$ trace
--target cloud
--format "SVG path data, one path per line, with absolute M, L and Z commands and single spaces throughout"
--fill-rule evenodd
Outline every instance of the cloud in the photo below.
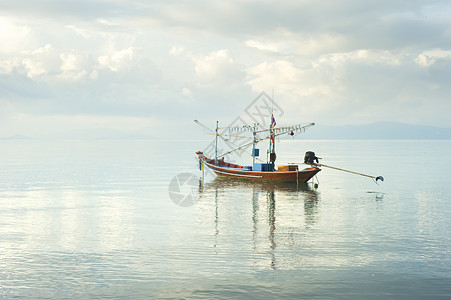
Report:
M 32 39 L 31 33 L 31 29 L 26 25 L 14 22 L 14 18 L 10 17 L 0 16 L 0 40 L 3 41 L 2 46 L 0 48 L 0 52 L 2 56 L 8 53 L 14 52 L 21 48 L 26 47 L 30 44 L 30 39 Z
M 259 40 L 250 40 L 246 41 L 246 45 L 257 49 L 263 51 L 271 52 L 276 55 L 289 57 L 292 56 L 315 56 L 333 51 L 346 50 L 346 39 L 342 36 L 338 34 L 328 33 L 313 35 L 309 33 L 298 33 L 280 29 L 278 30 L 259 38 Z
M 285 45 L 281 45 L 277 43 L 271 42 L 263 42 L 255 40 L 247 40 L 245 43 L 246 45 L 250 47 L 255 48 L 262 51 L 277 52 L 283 52 L 283 48 L 284 49 L 288 47 Z
M 170 54 L 174 56 L 177 56 L 184 52 L 184 47 L 178 46 L 173 46 L 170 51 Z
M 415 62 L 419 65 L 423 67 L 429 67 L 436 63 L 439 60 L 443 61 L 444 60 L 451 60 L 451 51 L 446 51 L 439 49 L 438 50 L 434 50 L 426 51 L 420 54 L 415 58 Z
M 43 122 L 44 116 L 61 115 L 69 116 L 138 117 L 156 117 L 172 122 L 189 122 L 200 114 L 208 118 L 216 119 L 207 108 L 215 106 L 223 118 L 233 118 L 262 91 L 274 91 L 279 104 L 286 107 L 286 119 L 304 118 L 328 124 L 367 123 L 382 120 L 399 120 L 414 123 L 430 122 L 434 125 L 451 125 L 445 113 L 450 92 L 451 22 L 449 18 L 451 4 L 447 1 L 415 1 L 407 2 L 350 0 L 318 2 L 313 0 L 299 1 L 221 1 L 213 0 L 179 1 L 73 0 L 32 2 L 23 0 L 5 0 L 0 2 L 0 106 L 12 114 L 27 114 Z
M 107 55 L 100 56 L 97 61 L 98 61 L 100 69 L 101 68 L 107 68 L 112 71 L 115 72 L 119 71 L 120 69 L 127 68 L 130 64 L 130 63 L 133 59 L 134 50 L 133 47 L 128 47 L 130 48 L 120 50 Z
M 416 57 L 415 62 L 419 65 L 424 67 L 428 67 L 434 64 L 435 63 L 435 59 L 432 57 L 428 56 L 424 54 L 419 54 L 417 58 Z
M 26 102 L 30 99 L 46 99 L 47 97 L 51 97 L 52 94 L 50 86 L 44 82 L 38 82 L 23 74 L 14 70 L 5 74 L 0 73 L 0 100 L 5 106 L 14 107 L 18 105 L 22 105 L 24 101 Z
M 73 30 L 77 35 L 82 37 L 86 39 L 90 38 L 93 36 L 86 30 L 73 25 L 66 25 L 65 28 Z
M 84 0 L 65 0 L 61 1 L 55 0 L 42 0 L 38 2 L 32 2 L 25 0 L 3 0 L 0 4 L 0 9 L 12 15 L 17 15 L 29 17 L 34 17 L 38 16 L 47 17 L 61 17 L 89 20 L 96 19 L 99 15 L 106 16 L 113 16 L 122 11 L 127 11 L 134 5 L 126 2 L 128 1 L 122 1 Z
M 204 87 L 227 86 L 231 86 L 241 84 L 245 76 L 244 72 L 240 68 L 240 67 L 231 56 L 229 50 L 225 49 L 211 52 L 207 55 L 201 56 L 192 55 L 191 58 L 195 64 L 194 68 L 198 79 L 198 85 Z
M 192 91 L 188 88 L 183 88 L 182 90 L 182 94 L 185 96 L 191 96 L 193 95 Z
M 322 123 L 333 123 L 346 122 L 344 115 L 357 124 L 364 124 L 371 120 L 394 120 L 411 123 L 423 119 L 433 123 L 435 117 L 433 113 L 428 117 L 420 112 L 432 112 L 434 107 L 446 107 L 444 95 L 451 92 L 449 86 L 441 78 L 450 78 L 450 72 L 444 74 L 445 66 L 450 64 L 442 59 L 442 66 L 427 71 L 418 65 L 414 55 L 384 51 L 357 50 L 347 53 L 335 53 L 320 56 L 309 64 L 286 61 L 265 62 L 249 69 L 247 73 L 251 75 L 250 83 L 255 91 L 260 90 L 266 86 L 271 85 L 275 87 L 277 97 L 283 106 L 290 107 L 287 116 L 292 115 L 314 117 L 315 121 Z M 447 52 L 439 51 L 442 57 L 446 57 Z

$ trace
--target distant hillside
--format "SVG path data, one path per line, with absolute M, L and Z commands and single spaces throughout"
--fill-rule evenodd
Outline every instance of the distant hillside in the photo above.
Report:
M 352 125 L 334 126 L 328 126 L 317 124 L 301 135 L 300 138 L 305 139 L 319 140 L 346 139 L 394 139 L 447 140 L 451 140 L 451 128 L 446 128 L 430 126 L 410 125 L 401 123 L 389 122 L 383 122 L 357 126 Z M 77 139 L 100 140 L 106 140 L 113 139 L 118 140 L 145 139 L 163 139 L 169 137 L 164 137 L 152 136 L 141 132 L 127 131 L 121 131 L 110 129 L 95 129 L 93 130 L 81 130 L 69 132 L 63 134 L 52 136 L 52 138 L 61 139 Z M 34 138 L 20 134 L 16 134 L 8 137 L 0 137 L 0 140 L 25 140 Z M 196 131 L 188 134 L 193 138 L 204 138 L 204 135 Z M 174 137 L 169 138 L 186 138 L 186 136 Z
M 349 125 L 337 126 L 323 126 L 318 124 L 306 131 L 304 137 L 307 139 L 451 139 L 451 128 L 445 128 L 429 126 L 411 125 L 392 122 L 385 122 L 381 123 L 376 123 L 358 126 Z
M 8 137 L 0 138 L 0 139 L 5 140 L 25 140 L 32 139 L 31 137 L 19 134 L 16 134 Z

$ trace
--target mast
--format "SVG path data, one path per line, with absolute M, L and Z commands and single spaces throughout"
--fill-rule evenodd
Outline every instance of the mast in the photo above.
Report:
M 269 133 L 269 147 L 267 151 L 267 164 L 269 164 L 270 160 L 269 158 L 270 156 L 272 145 L 272 132 L 273 132 L 270 124 Z
M 215 165 L 219 164 L 218 163 L 218 128 L 219 122 L 217 121 L 215 132 L 215 161 Z
M 254 123 L 253 130 L 253 148 L 252 152 L 253 160 L 253 164 L 252 166 L 256 165 L 255 164 L 256 150 L 255 146 L 257 142 L 256 135 L 256 131 L 258 123 Z
M 272 152 L 275 156 L 275 137 L 274 133 L 275 121 L 273 124 L 274 118 L 274 88 L 272 91 L 272 96 L 271 100 L 272 104 L 271 117 L 271 133 L 273 137 L 273 143 Z M 274 164 L 274 161 L 271 162 Z M 275 161 L 275 158 L 274 159 Z
M 269 152 L 270 152 L 269 156 L 270 158 L 269 160 L 272 166 L 272 170 L 274 171 L 275 165 L 276 156 L 275 151 L 275 133 L 274 128 L 276 124 L 275 122 L 274 115 L 274 108 L 273 110 L 274 104 L 274 88 L 273 91 L 271 100 L 272 106 L 271 113 L 270 132 L 270 147 Z M 271 148 L 271 139 L 272 141 L 272 151 Z
M 272 170 L 274 170 L 276 157 L 275 150 L 275 135 L 274 130 L 273 115 L 272 115 L 271 119 L 271 123 L 269 131 L 270 135 L 270 139 L 269 150 L 268 149 L 269 155 L 269 161 L 268 163 L 272 165 Z

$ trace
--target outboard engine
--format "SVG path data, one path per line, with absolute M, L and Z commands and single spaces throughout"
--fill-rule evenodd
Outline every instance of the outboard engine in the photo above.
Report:
M 316 160 L 316 163 L 319 163 L 319 157 L 316 157 L 315 153 L 311 151 L 309 151 L 305 153 L 304 159 L 304 163 L 307 164 L 314 164 Z

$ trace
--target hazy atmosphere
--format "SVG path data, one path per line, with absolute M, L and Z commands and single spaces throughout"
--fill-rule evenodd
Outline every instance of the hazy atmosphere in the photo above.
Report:
M 451 164 L 451 0 L 0 0 L 0 299 L 228 299 L 451 299 Z
M 278 124 L 297 122 L 314 122 L 328 126 L 363 125 L 378 122 L 399 122 L 414 125 L 451 127 L 449 115 L 451 88 L 451 1 L 363 1 L 359 0 L 337 1 L 173 1 L 77 0 L 51 1 L 1 0 L 0 8 L 0 137 L 23 135 L 39 138 L 64 137 L 80 137 L 117 131 L 129 136 L 186 137 L 197 134 L 193 119 L 212 125 L 215 120 L 229 122 L 238 115 L 263 91 L 274 96 L 276 102 L 284 111 L 283 119 L 278 118 Z

